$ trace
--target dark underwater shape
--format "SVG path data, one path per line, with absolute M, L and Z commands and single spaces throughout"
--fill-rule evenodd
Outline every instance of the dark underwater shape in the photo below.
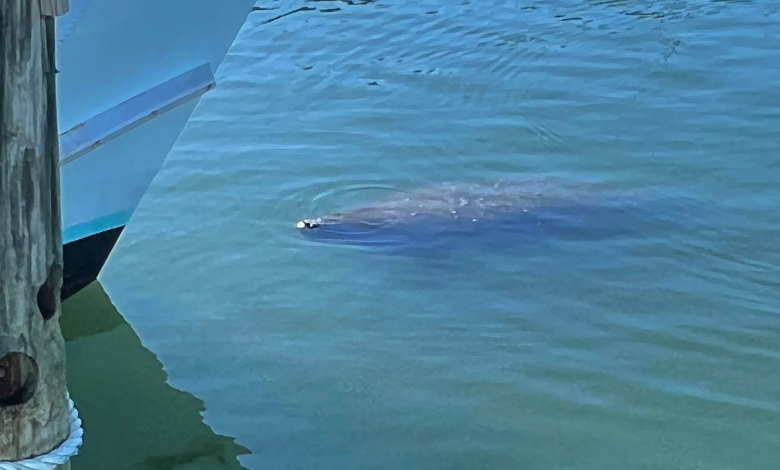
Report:
M 590 241 L 620 237 L 640 236 L 664 228 L 679 221 L 680 216 L 674 213 L 681 207 L 675 200 L 623 192 L 606 186 L 557 180 L 526 180 L 485 183 L 467 183 L 441 184 L 382 200 L 336 214 L 300 221 L 298 227 L 303 235 L 318 242 L 361 246 L 393 251 L 400 248 L 425 249 L 435 248 L 458 249 L 465 246 L 505 248 L 549 240 Z

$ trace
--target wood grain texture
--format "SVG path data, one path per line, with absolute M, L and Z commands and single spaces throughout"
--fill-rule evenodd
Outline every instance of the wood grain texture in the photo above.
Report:
M 39 2 L 26 0 L 2 0 L 0 4 L 0 460 L 16 460 L 47 453 L 65 440 L 69 431 L 64 342 L 58 323 L 62 280 L 62 246 L 54 52 L 54 17 L 42 18 Z
M 41 15 L 48 16 L 61 16 L 69 12 L 69 0 L 40 0 Z

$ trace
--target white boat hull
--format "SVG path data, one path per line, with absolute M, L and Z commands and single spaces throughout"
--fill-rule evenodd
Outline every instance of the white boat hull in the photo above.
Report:
M 214 76 L 252 8 L 256 0 L 134 0 L 128 3 L 109 0 L 70 0 L 70 12 L 57 19 L 58 108 L 60 132 L 63 241 L 66 249 L 66 285 L 75 273 L 69 272 L 68 261 L 91 256 L 88 243 L 79 244 L 79 254 L 67 249 L 75 243 L 125 226 L 187 122 L 201 95 L 215 86 Z

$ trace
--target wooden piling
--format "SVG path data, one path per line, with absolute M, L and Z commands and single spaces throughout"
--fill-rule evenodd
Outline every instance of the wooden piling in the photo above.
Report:
M 54 16 L 68 12 L 68 0 L 0 0 L 0 461 L 16 461 L 49 453 L 67 438 L 70 430 L 66 378 L 64 341 L 58 324 L 62 279 L 62 233 L 61 224 L 58 134 L 55 85 Z M 57 468 L 69 468 L 68 462 Z

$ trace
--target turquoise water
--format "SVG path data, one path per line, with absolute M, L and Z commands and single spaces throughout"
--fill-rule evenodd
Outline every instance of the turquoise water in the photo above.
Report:
M 776 3 L 703 1 L 607 2 L 428 2 L 271 2 L 252 14 L 218 73 L 219 87 L 204 97 L 123 235 L 100 280 L 143 344 L 160 359 L 172 385 L 204 401 L 204 422 L 250 451 L 237 459 L 248 469 L 729 469 L 773 469 L 780 463 L 780 215 L 780 12 Z M 646 229 L 631 237 L 555 240 L 543 238 L 508 248 L 455 247 L 436 256 L 399 256 L 308 240 L 295 229 L 296 222 L 360 203 L 371 205 L 389 193 L 417 191 L 433 184 L 517 177 L 560 177 L 586 183 L 581 198 L 599 197 L 592 184 L 663 195 L 672 203 L 649 214 Z M 272 20 L 301 7 L 315 8 Z

